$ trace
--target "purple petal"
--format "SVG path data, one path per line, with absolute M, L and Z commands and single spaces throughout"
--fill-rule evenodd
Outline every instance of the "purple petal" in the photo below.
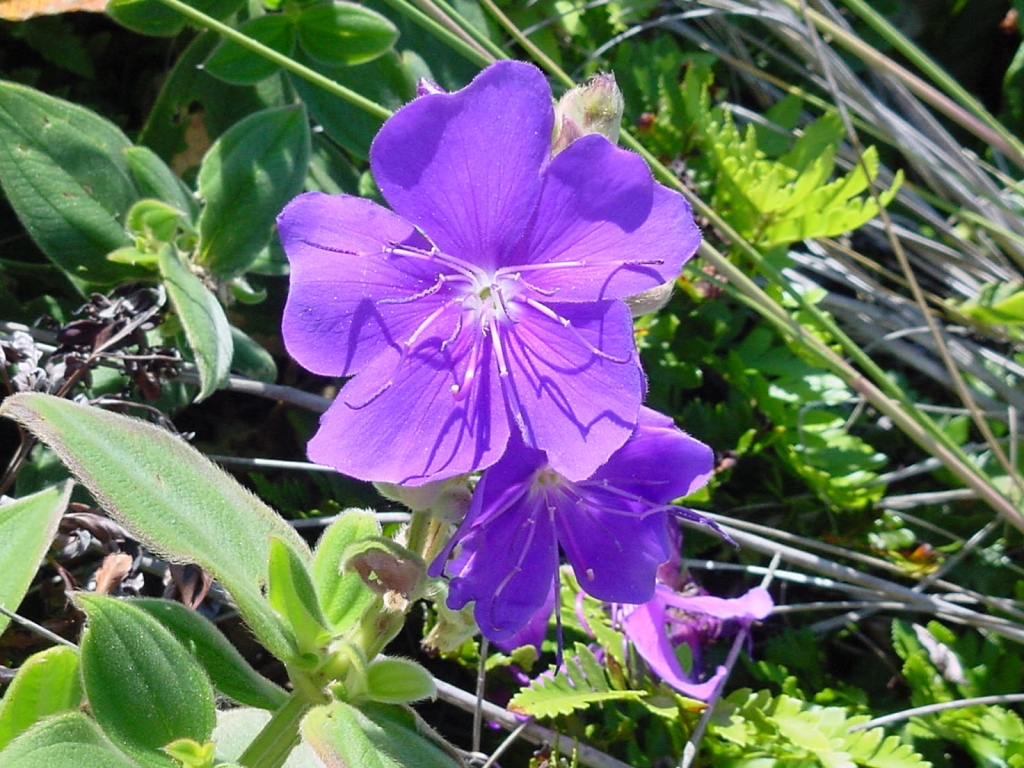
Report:
M 690 613 L 705 615 L 720 619 L 735 619 L 748 622 L 765 619 L 774 608 L 774 602 L 767 590 L 761 587 L 754 587 L 741 597 L 727 599 L 709 595 L 687 596 L 666 593 L 663 597 L 667 604 Z
M 521 235 L 535 209 L 540 192 L 540 171 L 550 152 L 553 112 L 551 91 L 541 72 L 531 65 L 508 61 L 489 66 L 467 87 L 453 94 L 427 94 L 415 99 L 386 122 L 371 146 L 371 169 L 385 198 L 396 212 L 421 228 L 441 250 L 487 269 L 496 266 Z
M 502 326 L 502 349 L 509 373 L 504 385 L 508 406 L 528 445 L 546 451 L 551 468 L 571 481 L 587 478 L 623 444 L 634 429 L 645 384 L 635 353 L 631 319 L 624 303 L 616 301 L 587 304 L 550 304 L 549 308 L 558 318 L 551 318 L 533 306 L 522 305 L 515 324 Z
M 544 640 L 547 635 L 549 622 L 555 606 L 557 580 L 553 580 L 548 597 L 541 606 L 533 615 L 522 629 L 507 640 L 495 641 L 495 645 L 504 652 L 508 653 L 522 646 L 530 645 L 540 651 Z
M 636 431 L 608 463 L 598 469 L 591 480 L 604 482 L 648 500 L 656 505 L 666 504 L 676 498 L 690 494 L 707 483 L 713 471 L 714 453 L 710 447 L 681 431 L 670 418 L 647 407 L 640 407 Z
M 455 376 L 463 381 L 472 343 L 472 332 L 464 332 L 446 345 L 444 336 L 425 340 L 404 357 L 393 351 L 381 356 L 345 385 L 334 405 L 322 416 L 320 429 L 307 446 L 310 458 L 359 479 L 400 484 L 417 485 L 490 466 L 503 454 L 509 435 L 509 425 L 500 394 L 498 378 L 486 346 L 478 363 L 476 380 L 465 399 L 455 400 L 450 389 Z
M 385 257 L 384 248 L 395 243 L 423 244 L 423 240 L 409 223 L 371 201 L 353 197 L 308 193 L 293 200 L 278 218 L 279 233 L 291 265 L 290 287 L 283 319 L 283 337 L 289 353 L 308 370 L 323 375 L 350 375 L 386 350 L 409 338 L 421 323 L 447 298 L 443 290 L 411 301 L 438 282 L 439 269 L 427 261 Z
M 700 243 L 701 236 L 687 202 L 680 194 L 655 183 L 648 167 L 639 155 L 617 148 L 604 137 L 594 134 L 583 137 L 553 159 L 545 172 L 536 220 L 508 264 L 575 264 L 567 268 L 535 268 L 524 272 L 524 277 L 539 288 L 556 291 L 552 298 L 560 302 L 623 298 L 674 280 Z
M 584 591 L 601 600 L 626 603 L 645 603 L 654 595 L 657 569 L 670 557 L 667 516 L 663 513 L 639 517 L 636 503 L 596 486 L 577 485 L 578 499 L 562 495 L 551 494 L 549 503 L 555 502 L 558 539 Z
M 483 634 L 491 640 L 503 644 L 515 637 L 543 608 L 554 587 L 558 566 L 558 552 L 553 523 L 540 495 L 530 493 L 528 480 L 510 486 L 499 481 L 500 477 L 485 475 L 475 494 L 470 514 L 475 522 L 468 534 L 460 540 L 459 551 L 447 570 L 453 574 L 449 589 L 448 605 L 455 610 L 475 600 L 474 615 Z
M 653 673 L 665 682 L 688 697 L 706 701 L 712 696 L 726 672 L 725 667 L 719 667 L 711 679 L 703 683 L 694 683 L 682 669 L 665 629 L 665 604 L 657 598 L 636 607 L 623 619 L 623 630 Z

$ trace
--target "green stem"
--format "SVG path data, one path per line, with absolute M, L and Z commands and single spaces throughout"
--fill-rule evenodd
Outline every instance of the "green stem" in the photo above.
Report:
M 271 719 L 249 745 L 238 760 L 239 764 L 248 768 L 280 768 L 300 739 L 299 728 L 302 719 L 312 704 L 306 697 L 297 692 L 291 694 L 284 704 L 274 713 Z
M 566 87 L 571 87 L 576 84 L 565 72 L 525 35 L 517 27 L 498 7 L 492 0 L 480 0 L 481 4 L 521 47 L 526 50 L 536 63 L 551 74 L 558 78 Z
M 405 16 L 472 62 L 482 67 L 486 67 L 495 60 L 475 43 L 472 39 L 468 40 L 453 31 L 405 0 L 384 0 L 394 9 Z
M 287 71 L 313 84 L 363 110 L 374 117 L 385 121 L 393 112 L 381 105 L 345 87 L 325 76 L 295 61 L 289 57 L 257 41 L 179 0 L 158 0 L 163 4 L 187 17 L 201 27 L 215 32 L 224 38 L 230 40 L 280 66 Z
M 479 46 L 486 51 L 493 61 L 509 58 L 508 54 L 496 43 L 461 14 L 445 0 L 417 0 L 421 4 L 436 9 L 437 13 L 441 14 L 454 23 Z

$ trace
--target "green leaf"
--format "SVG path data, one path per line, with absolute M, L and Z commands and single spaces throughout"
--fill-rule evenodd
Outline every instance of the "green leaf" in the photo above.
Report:
M 16 737 L 44 718 L 53 715 L 77 710 L 82 704 L 82 689 L 78 674 L 79 660 L 77 649 L 61 645 L 57 645 L 32 655 L 22 664 L 0 703 L 0 751 Z
M 437 694 L 436 685 L 430 673 L 417 662 L 406 659 L 379 656 L 368 665 L 366 672 L 367 697 L 374 701 L 389 704 L 402 704 L 429 698 L 435 698 Z
M 137 141 L 151 148 L 178 173 L 184 174 L 199 163 L 198 155 L 206 150 L 206 138 L 214 139 L 249 114 L 280 102 L 282 91 L 279 79 L 269 79 L 258 86 L 234 86 L 214 77 L 201 68 L 220 40 L 218 33 L 207 31 L 199 34 L 180 55 L 166 78 Z
M 267 592 L 270 605 L 285 621 L 291 628 L 300 653 L 316 653 L 331 633 L 323 616 L 309 570 L 293 549 L 276 537 L 270 537 L 269 575 Z
M 199 210 L 197 202 L 191 191 L 155 152 L 144 146 L 133 146 L 122 150 L 133 178 L 142 196 L 154 198 L 174 207 L 187 217 L 190 222 L 194 222 L 198 216 Z
M 312 709 L 303 721 L 301 729 L 304 739 L 327 765 L 354 766 L 361 768 L 452 768 L 459 764 L 442 747 L 423 736 L 414 717 L 405 709 L 395 706 L 368 705 L 358 709 L 344 702 L 336 701 L 329 705 Z
M 147 765 L 176 767 L 175 761 L 159 751 L 173 740 L 186 738 L 203 743 L 209 740 L 217 720 L 213 690 L 208 679 L 197 661 L 173 635 L 149 614 L 122 600 L 94 594 L 78 594 L 75 600 L 88 616 L 88 625 L 80 643 L 82 677 L 91 712 L 105 733 L 128 754 Z
M 216 275 L 224 277 L 243 272 L 253 262 L 270 239 L 276 216 L 288 201 L 300 192 L 307 172 L 310 150 L 310 135 L 305 108 L 301 105 L 268 109 L 249 116 L 228 130 L 207 152 L 199 173 L 198 184 L 199 194 L 207 202 L 199 219 L 200 247 L 198 263 Z
M 827 768 L 847 768 L 852 765 L 873 768 L 930 768 L 930 764 L 909 745 L 903 743 L 897 736 L 885 737 L 882 727 L 850 732 L 851 728 L 866 722 L 871 718 L 865 715 L 852 716 L 844 709 L 837 707 L 821 707 L 787 695 L 773 697 L 766 691 L 752 692 L 747 688 L 727 696 L 727 717 L 712 722 L 708 735 L 738 746 L 747 753 L 761 755 L 768 765 L 776 765 L 774 758 L 789 765 L 823 766 Z
M 144 611 L 161 623 L 196 658 L 218 691 L 242 704 L 274 711 L 285 702 L 287 695 L 284 690 L 258 673 L 213 624 L 198 613 L 177 602 L 155 598 L 139 598 L 131 600 L 131 605 Z
M 143 421 L 38 393 L 22 393 L 7 398 L 0 407 L 0 414 L 15 419 L 57 452 L 63 461 L 104 507 L 142 543 L 171 560 L 196 562 L 216 577 L 231 594 L 245 620 L 268 649 L 283 659 L 294 653 L 294 645 L 282 623 L 263 597 L 262 588 L 266 585 L 270 536 L 276 535 L 291 546 L 305 560 L 311 557 L 303 540 L 275 512 L 180 438 Z
M 273 357 L 265 348 L 238 328 L 231 325 L 230 329 L 232 341 L 233 355 L 231 363 L 231 368 L 242 376 L 266 383 L 274 383 L 277 379 L 277 367 Z
M 576 643 L 573 657 L 566 656 L 563 662 L 563 668 L 556 670 L 552 676 L 537 677 L 529 686 L 513 697 L 508 706 L 510 711 L 535 717 L 550 717 L 569 714 L 576 710 L 588 707 L 591 703 L 615 700 L 639 701 L 646 696 L 646 692 L 637 690 L 611 690 L 607 675 L 590 650 L 584 644 Z
M 10 745 L 0 753 L 0 764 L 7 768 L 54 768 L 58 766 L 73 766 L 77 768 L 139 768 L 137 763 L 130 760 L 112 745 L 95 723 L 84 715 L 76 712 L 51 718 L 41 722 Z
M 330 66 L 317 62 L 301 50 L 296 52 L 296 60 L 385 107 L 397 109 L 415 95 L 416 80 L 397 53 L 392 52 L 370 62 L 356 67 Z M 367 158 L 371 141 L 382 125 L 382 121 L 298 77 L 289 76 L 289 80 L 310 111 L 311 115 L 328 136 L 347 150 L 362 158 Z
M 105 11 L 118 23 L 140 34 L 152 36 L 176 36 L 190 22 L 186 17 L 164 5 L 157 0 L 110 0 Z M 244 0 L 192 0 L 187 4 L 220 21 L 224 19 L 235 11 L 243 4 Z
M 233 344 L 230 326 L 223 308 L 217 298 L 189 268 L 184 260 L 172 245 L 165 245 L 158 253 L 159 266 L 170 300 L 175 309 L 195 358 L 200 376 L 200 391 L 196 398 L 196 402 L 203 400 L 224 384 L 229 374 L 233 351 Z
M 224 39 L 205 63 L 205 70 L 212 75 L 229 83 L 241 85 L 255 84 L 277 72 L 281 68 L 277 64 L 231 40 Z M 296 34 L 296 23 L 292 16 L 281 14 L 272 14 L 251 19 L 240 26 L 238 31 L 280 53 L 289 56 L 293 51 Z
M 49 488 L 0 508 L 0 572 L 3 576 L 0 580 L 0 604 L 11 611 L 17 610 L 29 587 L 50 545 L 69 500 L 73 484 L 69 483 Z M 0 614 L 0 635 L 11 621 L 6 615 Z
M 173 242 L 181 225 L 184 214 L 178 209 L 159 200 L 150 198 L 145 198 L 136 202 L 128 212 L 126 227 L 130 233 L 136 237 L 138 246 L 139 241 L 148 242 L 146 247 Z
M 366 63 L 390 50 L 398 36 L 398 30 L 388 19 L 373 11 L 354 3 L 338 0 L 330 4 L 314 6 L 306 9 L 298 17 L 298 33 L 300 43 L 307 53 L 322 63 L 331 66 L 347 66 Z
M 123 218 L 138 195 L 122 152 L 132 144 L 117 127 L 89 110 L 20 85 L 0 81 L 0 185 L 25 228 L 49 259 L 74 277 L 90 283 L 107 284 L 144 275 L 143 271 L 106 261 L 106 254 L 131 243 L 124 229 Z
M 312 571 L 312 576 L 321 604 L 323 614 L 335 632 L 340 633 L 358 622 L 361 616 L 374 601 L 375 595 L 362 581 L 358 573 L 354 572 L 341 573 L 344 553 L 349 546 L 363 539 L 381 535 L 381 528 L 372 512 L 350 509 L 341 514 L 324 532 L 316 548 Z

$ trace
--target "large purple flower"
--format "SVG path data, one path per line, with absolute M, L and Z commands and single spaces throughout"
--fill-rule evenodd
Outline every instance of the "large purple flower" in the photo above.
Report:
M 537 614 L 551 612 L 544 609 L 557 584 L 560 545 L 585 592 L 608 602 L 643 603 L 653 596 L 657 568 L 671 556 L 667 503 L 706 484 L 713 467 L 712 449 L 679 430 L 668 417 L 641 407 L 637 428 L 628 441 L 585 481 L 571 481 L 556 471 L 542 452 L 512 445 L 503 458 L 484 473 L 475 491 L 466 518 L 444 552 L 430 566 L 431 575 L 450 574 L 448 606 L 456 610 L 475 600 L 474 615 L 484 636 L 506 646 Z
M 289 352 L 311 372 L 333 376 L 351 376 L 309 446 L 309 457 L 357 478 L 414 485 L 492 465 L 502 454 L 514 430 L 529 447 L 546 451 L 553 470 L 571 479 L 586 479 L 633 433 L 645 383 L 635 352 L 629 311 L 621 299 L 673 279 L 701 239 L 684 198 L 655 183 L 643 160 L 597 135 L 584 135 L 552 159 L 553 98 L 543 75 L 531 65 L 502 61 L 486 69 L 463 91 L 423 95 L 389 118 L 371 146 L 370 168 L 392 211 L 361 198 L 310 193 L 296 198 L 279 217 L 279 232 L 293 271 L 282 331 Z

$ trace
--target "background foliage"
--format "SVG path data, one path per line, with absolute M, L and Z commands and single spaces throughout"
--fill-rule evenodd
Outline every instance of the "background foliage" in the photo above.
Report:
M 113 0 L 103 13 L 47 13 L 28 0 L 0 0 L 0 281 L 6 392 L 35 391 L 91 400 L 174 427 L 230 470 L 312 542 L 340 508 L 387 505 L 372 489 L 304 464 L 303 446 L 337 383 L 312 377 L 287 361 L 278 330 L 288 270 L 273 228 L 277 211 L 302 189 L 375 196 L 366 163 L 369 142 L 388 113 L 413 97 L 419 76 L 456 90 L 496 56 L 533 60 L 562 88 L 600 71 L 613 70 L 627 102 L 622 143 L 645 154 L 659 180 L 691 196 L 706 239 L 664 311 L 637 319 L 637 337 L 650 379 L 649 402 L 717 451 L 711 485 L 688 503 L 713 515 L 741 545 L 736 550 L 700 531 L 686 533 L 683 556 L 690 575 L 714 594 L 736 595 L 765 577 L 780 607 L 752 636 L 711 716 L 643 674 L 598 606 L 590 606 L 586 627 L 570 601 L 562 612 L 570 664 L 538 678 L 547 663 L 489 653 L 470 640 L 427 658 L 417 641 L 439 618 L 424 602 L 392 650 L 423 659 L 442 682 L 441 697 L 464 705 L 483 652 L 491 698 L 544 720 L 526 732 L 570 756 L 576 738 L 591 746 L 578 759 L 594 765 L 706 765 L 1022 766 L 1023 507 L 1018 415 L 1024 403 L 1024 198 L 1022 4 L 986 0 L 814 3 L 793 0 L 460 2 L 365 3 Z M 0 514 L 0 563 L 34 553 L 22 615 L 77 643 L 85 612 L 96 627 L 81 644 L 84 670 L 117 603 L 86 596 L 73 605 L 61 598 L 65 583 L 108 594 L 161 594 L 150 556 L 103 517 L 79 488 L 65 516 L 68 474 L 51 451 L 4 423 L 11 459 L 2 490 L 19 500 Z M 3 701 L 51 689 L 36 651 L 60 658 L 47 668 L 62 681 L 78 681 L 76 662 L 33 631 L 12 624 L 0 640 L 3 664 L 23 671 Z M 162 742 L 165 733 L 104 735 L 81 716 L 63 715 L 37 730 L 33 750 L 79 742 L 83 754 L 112 737 L 129 757 Z M 211 543 L 208 569 L 231 584 L 249 542 Z M 469 723 L 438 704 L 425 715 L 461 748 L 475 743 Z M 207 707 L 180 714 L 182 732 L 201 743 L 213 730 L 212 690 Z M 338 709 L 337 726 L 369 734 L 374 716 L 399 728 L 393 713 Z M 226 620 L 249 662 L 280 683 L 284 677 L 252 640 Z M 269 614 L 258 639 L 280 658 L 291 648 Z M 231 698 L 279 702 L 280 689 L 251 681 Z M 0 706 L 0 748 L 22 732 L 12 706 Z M 542 765 L 549 757 L 520 745 L 503 762 Z M 11 610 L 27 587 L 5 577 L 0 593 Z M 77 708 L 81 690 L 65 700 L 37 705 L 43 715 Z M 178 574 L 165 580 L 180 592 L 196 582 Z M 491 709 L 487 717 L 516 726 L 507 711 Z M 182 646 L 161 629 L 166 654 Z M 111 553 L 129 556 L 116 578 Z M 725 642 L 709 650 L 713 662 L 725 659 Z M 934 705 L 913 717 L 887 714 Z M 12 766 L 28 752 L 13 742 Z M 231 590 L 239 604 L 262 599 Z M 215 590 L 206 604 L 224 609 Z M 198 682 L 204 671 L 183 661 Z

